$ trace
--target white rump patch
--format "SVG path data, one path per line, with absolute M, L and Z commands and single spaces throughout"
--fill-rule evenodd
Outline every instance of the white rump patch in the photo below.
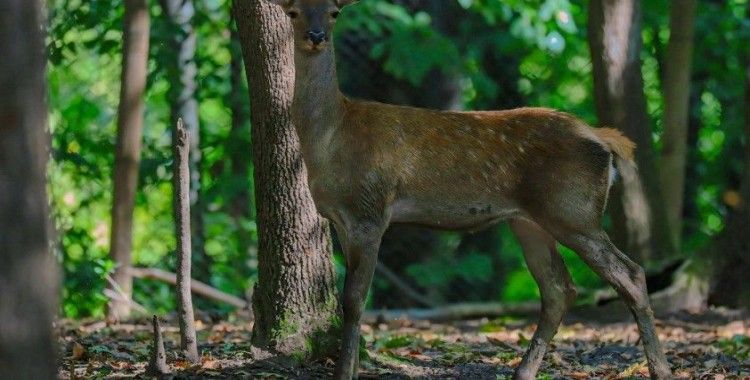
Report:
M 614 164 L 614 155 L 610 153 L 610 158 L 608 168 L 608 174 L 607 181 L 608 179 L 607 188 L 607 192 L 605 196 L 605 200 L 603 205 L 602 214 L 606 213 L 606 209 L 608 202 L 611 188 L 617 176 L 617 170 Z

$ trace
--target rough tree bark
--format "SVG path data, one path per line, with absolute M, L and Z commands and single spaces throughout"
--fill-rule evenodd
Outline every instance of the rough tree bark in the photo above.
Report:
M 48 216 L 48 203 L 45 187 L 45 170 L 49 154 L 48 150 L 47 115 L 44 49 L 42 31 L 42 1 L 4 0 L 0 2 L 0 73 L 0 170 L 0 379 L 51 379 L 56 376 L 55 343 L 52 331 L 52 322 L 57 306 L 57 292 L 58 274 L 53 254 L 49 251 L 51 232 Z
M 294 82 L 293 48 L 289 21 L 280 8 L 263 1 L 236 0 L 234 4 L 250 89 L 254 171 L 259 243 L 258 251 L 259 275 L 253 299 L 255 321 L 252 340 L 254 345 L 277 352 L 307 351 L 306 343 L 319 344 L 310 338 L 319 332 L 327 332 L 335 322 L 338 305 L 335 287 L 335 276 L 331 259 L 330 229 L 327 222 L 318 215 L 308 188 L 306 171 L 299 148 L 299 143 L 290 116 Z
M 199 114 L 198 109 L 197 93 L 196 35 L 193 24 L 193 19 L 195 12 L 193 0 L 160 0 L 160 4 L 167 18 L 173 33 L 168 45 L 170 62 L 166 65 L 170 86 L 168 94 L 172 117 L 172 126 L 176 125 L 178 119 L 182 119 L 187 128 L 190 138 L 190 193 L 192 245 L 192 255 L 195 268 L 194 272 L 195 278 L 205 282 L 210 282 L 210 272 L 211 262 L 204 249 L 204 232 L 203 209 L 201 202 L 201 160 Z
M 665 103 L 663 144 L 660 163 L 660 174 L 666 212 L 671 230 L 671 235 L 675 247 L 679 247 L 681 239 L 687 153 L 690 85 L 697 0 L 685 0 L 671 3 L 670 24 L 670 38 L 667 48 L 664 63 L 664 81 L 663 86 Z
M 181 349 L 186 359 L 193 363 L 199 363 L 191 288 L 191 260 L 190 195 L 190 137 L 182 119 L 178 119 L 173 137 L 173 180 L 174 196 L 173 208 L 177 246 L 176 252 L 177 272 L 177 288 L 178 314 L 180 333 Z
M 171 373 L 166 362 L 166 354 L 160 324 L 157 316 L 155 314 L 152 318 L 153 338 L 152 340 L 151 355 L 149 363 L 146 369 L 146 375 L 160 378 L 161 376 Z
M 132 278 L 127 270 L 131 264 L 132 234 L 132 223 L 139 169 L 144 107 L 143 100 L 146 84 L 149 47 L 149 34 L 150 20 L 146 0 L 125 0 L 123 62 L 121 78 L 120 101 L 118 109 L 117 134 L 114 165 L 112 223 L 110 246 L 110 255 L 116 266 L 113 279 L 129 298 L 132 292 Z M 107 312 L 109 320 L 119 320 L 128 316 L 130 312 L 129 303 L 112 300 L 109 304 Z
M 589 4 L 589 28 L 588 37 L 591 50 L 594 78 L 594 90 L 596 110 L 600 124 L 618 128 L 637 144 L 636 159 L 640 174 L 621 169 L 621 181 L 614 187 L 610 205 L 614 229 L 612 235 L 617 243 L 626 253 L 640 262 L 660 259 L 671 256 L 674 250 L 662 199 L 651 136 L 651 123 L 647 114 L 640 60 L 641 42 L 641 2 L 636 0 L 592 0 Z

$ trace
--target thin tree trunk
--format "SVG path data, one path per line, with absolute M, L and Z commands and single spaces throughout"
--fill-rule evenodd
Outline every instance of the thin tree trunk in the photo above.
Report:
M 666 210 L 672 237 L 675 247 L 679 247 L 681 239 L 687 153 L 690 85 L 695 24 L 695 16 L 697 5 L 697 0 L 685 0 L 671 3 L 670 28 L 670 38 L 665 59 L 664 85 L 663 83 L 665 100 L 663 146 L 661 154 L 660 166 L 661 182 Z
M 45 187 L 45 170 L 49 155 L 48 148 L 46 90 L 44 49 L 42 31 L 42 6 L 40 1 L 11 0 L 0 2 L 0 88 L 2 92 L 0 99 L 0 379 L 51 379 L 56 377 L 56 343 L 53 337 L 52 324 L 57 306 L 57 286 L 59 277 L 53 255 L 50 251 L 51 228 L 48 218 L 48 203 Z
M 701 99 L 701 95 L 706 87 L 709 76 L 708 72 L 693 73 L 690 98 L 688 126 L 688 142 L 684 198 L 686 200 L 693 200 L 697 198 L 701 181 L 703 175 L 698 167 L 701 160 L 700 153 L 697 147 L 698 143 L 699 133 L 702 127 L 702 120 L 698 112 L 693 110 L 699 110 L 702 103 Z M 697 203 L 692 201 L 683 202 L 683 220 L 698 220 L 700 216 Z M 682 225 L 683 236 L 689 236 L 700 232 L 697 222 Z
M 178 314 L 181 343 L 181 348 L 187 360 L 193 363 L 199 363 L 191 289 L 191 241 L 190 218 L 190 169 L 189 165 L 190 137 L 181 119 L 178 120 L 173 139 L 173 157 L 174 161 L 173 176 L 174 200 L 173 207 L 177 244 L 177 288 Z
M 635 173 L 622 172 L 622 180 L 613 190 L 611 206 L 615 240 L 630 256 L 641 262 L 669 257 L 674 251 L 662 199 L 651 136 L 651 123 L 647 114 L 640 63 L 641 39 L 641 3 L 637 0 L 591 0 L 589 4 L 589 36 L 594 76 L 594 89 L 596 109 L 600 124 L 615 127 L 621 130 L 638 145 L 636 159 L 640 172 L 640 176 Z
M 327 222 L 318 215 L 308 188 L 306 172 L 290 113 L 293 96 L 294 74 L 291 28 L 288 20 L 280 8 L 263 1 L 235 1 L 236 15 L 250 89 L 255 188 L 259 242 L 259 276 L 253 299 L 255 321 L 252 340 L 254 345 L 279 352 L 306 351 L 311 348 L 305 344 L 316 334 L 328 332 L 334 324 L 338 307 L 335 286 L 335 276 L 331 259 L 330 229 Z
M 140 159 L 144 107 L 143 98 L 146 86 L 150 21 L 146 0 L 125 0 L 123 64 L 118 114 L 114 169 L 112 222 L 110 255 L 116 266 L 113 278 L 125 294 L 130 298 L 132 291 L 132 279 L 128 272 L 131 262 L 132 236 L 132 225 Z M 108 306 L 108 317 L 112 320 L 119 320 L 128 316 L 130 312 L 129 304 L 112 300 Z
M 172 28 L 173 36 L 169 43 L 170 50 L 169 59 L 173 61 L 167 66 L 170 85 L 169 98 L 172 117 L 172 126 L 176 125 L 178 119 L 182 118 L 190 136 L 190 192 L 192 244 L 192 254 L 195 267 L 195 278 L 205 282 L 210 282 L 210 275 L 211 259 L 205 254 L 204 243 L 204 232 L 203 209 L 201 201 L 201 165 L 200 132 L 197 93 L 196 35 L 193 24 L 194 11 L 193 0 L 160 0 L 161 6 Z

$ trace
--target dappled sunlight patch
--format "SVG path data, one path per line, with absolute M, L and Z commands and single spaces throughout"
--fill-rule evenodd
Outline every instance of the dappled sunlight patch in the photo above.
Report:
M 535 325 L 524 319 L 501 318 L 493 320 L 485 319 L 447 323 L 402 320 L 362 325 L 363 348 L 367 357 L 362 359 L 360 378 L 446 378 L 509 379 L 521 362 L 523 354 L 535 329 Z M 327 378 L 332 376 L 336 357 L 312 361 L 297 362 L 288 359 L 256 355 L 250 343 L 252 322 L 236 319 L 214 323 L 203 322 L 199 334 L 200 365 L 192 365 L 175 356 L 179 342 L 178 330 L 174 322 L 163 326 L 168 365 L 178 376 L 186 378 Z M 594 377 L 609 379 L 647 378 L 648 370 L 634 324 L 583 321 L 562 326 L 542 364 L 538 379 L 584 379 Z M 668 358 L 677 378 L 742 378 L 750 376 L 750 339 L 746 333 L 748 320 L 732 316 L 718 320 L 687 316 L 660 320 L 658 324 Z M 144 321 L 111 326 L 98 322 L 76 323 L 62 320 L 58 324 L 60 361 L 59 378 L 82 377 L 141 377 L 148 360 L 151 337 L 148 324 Z

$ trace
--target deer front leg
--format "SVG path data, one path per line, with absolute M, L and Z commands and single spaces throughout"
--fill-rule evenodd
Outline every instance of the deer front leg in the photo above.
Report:
M 549 343 L 556 333 L 569 306 L 574 302 L 576 295 L 575 288 L 569 273 L 556 247 L 556 242 L 554 238 L 535 223 L 526 220 L 518 219 L 510 222 L 511 228 L 522 246 L 526 263 L 540 290 L 542 305 L 541 315 L 535 332 L 530 345 L 524 356 L 521 364 L 516 371 L 514 378 L 521 380 L 530 380 L 535 378 L 547 349 Z
M 377 260 L 377 256 L 384 227 L 375 223 L 359 222 L 353 225 L 344 227 L 337 225 L 337 229 L 344 251 L 346 259 L 346 275 L 342 302 L 344 317 L 342 331 L 341 350 L 334 375 L 334 379 L 347 380 L 358 377 L 360 321 L 367 293 L 371 283 Z

